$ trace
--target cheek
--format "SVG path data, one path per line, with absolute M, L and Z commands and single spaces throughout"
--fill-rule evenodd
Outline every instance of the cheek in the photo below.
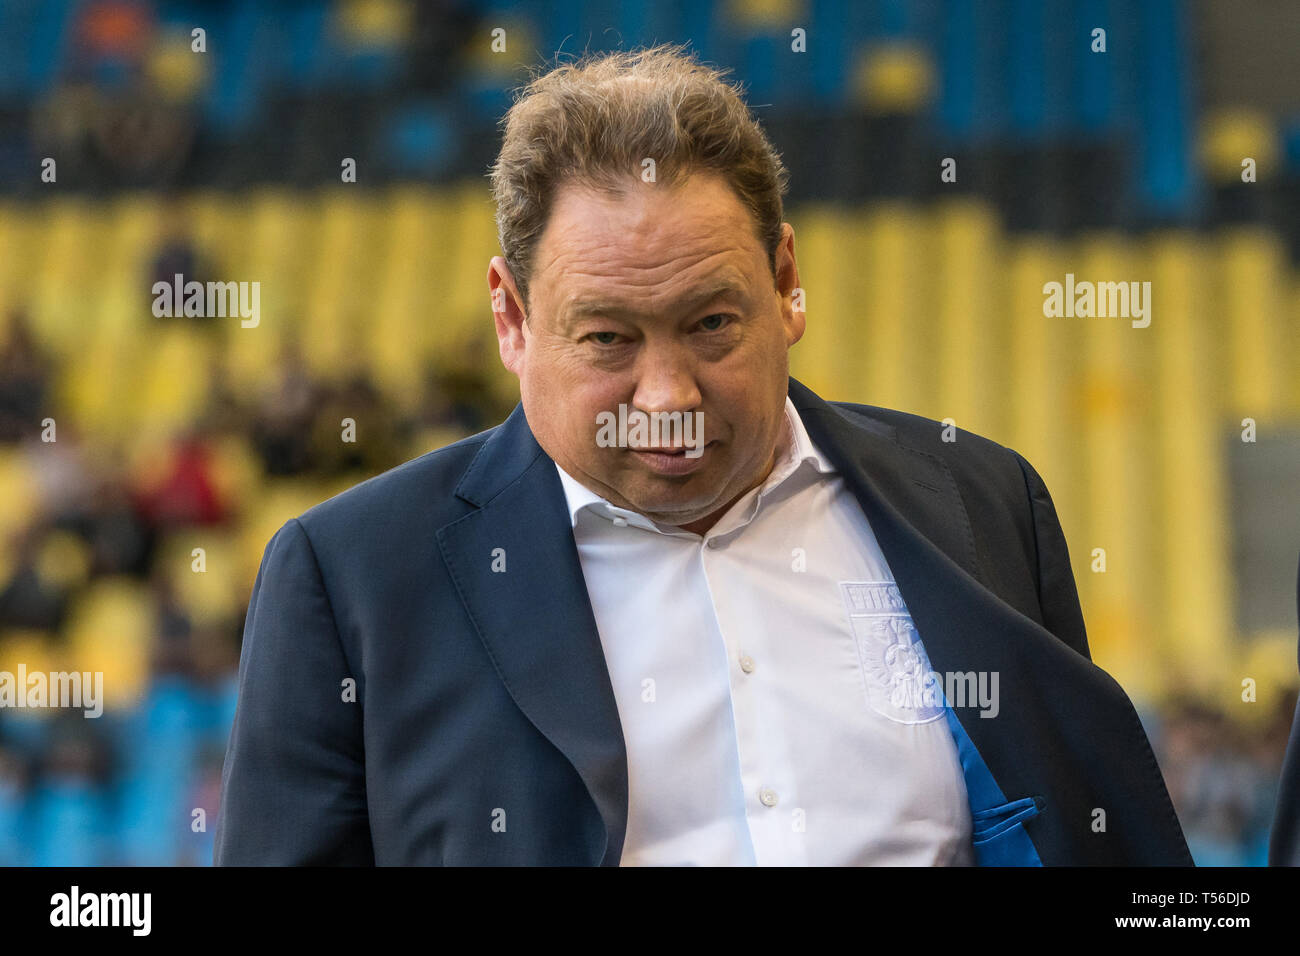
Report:
M 542 342 L 534 341 L 528 351 L 520 377 L 521 391 L 526 395 L 551 418 L 565 418 L 563 401 L 566 394 L 571 394 L 581 381 L 573 362 L 561 351 Z
M 617 415 L 619 403 L 627 400 L 617 387 L 599 377 L 597 373 L 588 373 L 588 376 L 566 381 L 551 397 L 555 420 L 564 422 L 563 427 L 572 452 L 579 455 L 594 456 L 598 453 L 596 438 L 599 426 L 598 417 L 600 412 L 612 412 Z

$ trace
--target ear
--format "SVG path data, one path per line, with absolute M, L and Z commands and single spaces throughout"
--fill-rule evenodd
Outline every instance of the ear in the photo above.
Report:
M 514 278 L 504 258 L 496 255 L 490 261 L 487 276 L 500 355 L 504 366 L 518 376 L 522 368 L 526 339 L 526 312 Z
M 782 318 L 786 333 L 787 349 L 802 338 L 806 326 L 804 292 L 800 284 L 794 248 L 794 229 L 788 222 L 782 224 L 782 237 L 775 253 L 774 261 L 776 288 L 781 297 Z

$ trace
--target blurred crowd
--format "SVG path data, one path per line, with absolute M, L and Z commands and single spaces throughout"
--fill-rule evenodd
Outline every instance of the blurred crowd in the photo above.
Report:
M 1197 700 L 1174 700 L 1157 712 L 1143 715 L 1173 803 L 1197 866 L 1266 866 L 1268 861 L 1268 845 L 1280 770 L 1296 706 L 1296 692 L 1285 695 L 1259 725 L 1247 727 L 1233 721 L 1225 711 Z
M 212 607 L 186 598 L 178 584 L 178 562 L 165 543 L 189 532 L 202 541 L 239 532 L 259 534 L 247 526 L 249 506 L 221 472 L 231 460 L 248 460 L 262 486 L 297 489 L 305 505 L 427 450 L 496 424 L 511 410 L 490 387 L 483 365 L 448 364 L 430 369 L 417 414 L 404 414 L 361 372 L 334 384 L 314 377 L 294 344 L 287 345 L 263 392 L 245 397 L 226 387 L 218 373 L 198 420 L 142 462 L 107 450 L 77 430 L 74 418 L 58 415 L 56 436 L 41 424 L 57 405 L 56 362 L 39 348 L 21 311 L 9 315 L 0 351 L 0 455 L 37 479 L 34 499 L 0 549 L 0 669 L 71 661 L 86 658 L 71 645 L 89 617 L 104 629 L 116 626 L 112 610 L 103 610 L 103 594 L 132 596 L 133 620 L 143 621 L 146 670 L 137 680 L 108 681 L 104 716 L 88 720 L 78 711 L 0 709 L 0 865 L 209 864 L 224 750 L 234 712 L 242 619 L 255 562 L 221 578 L 228 593 Z M 195 254 L 173 236 L 161 242 L 154 266 L 169 270 Z M 346 417 L 363 424 L 357 442 L 343 441 L 339 425 Z M 125 707 L 118 689 L 123 681 L 140 685 Z M 207 323 L 207 318 L 176 318 L 157 321 Z

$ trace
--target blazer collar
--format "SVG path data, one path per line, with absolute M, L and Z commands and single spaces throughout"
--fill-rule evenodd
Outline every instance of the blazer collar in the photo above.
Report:
M 875 532 L 875 517 L 883 513 L 901 534 L 898 543 L 907 549 L 925 542 L 939 551 L 974 579 L 982 582 L 969 519 L 955 480 L 941 459 L 930 453 L 907 445 L 899 441 L 896 428 L 882 419 L 851 414 L 827 402 L 792 378 L 789 393 L 812 438 L 841 472 L 866 512 Z

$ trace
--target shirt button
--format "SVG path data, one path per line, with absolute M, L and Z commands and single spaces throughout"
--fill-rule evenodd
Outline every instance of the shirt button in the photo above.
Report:
M 772 789 L 768 787 L 764 787 L 759 792 L 759 799 L 762 804 L 769 807 L 776 805 L 778 798 L 776 792 Z
M 626 518 L 619 516 L 613 516 L 612 521 L 615 526 L 620 527 L 625 527 L 629 524 Z
M 738 660 L 742 671 L 748 674 L 753 672 L 755 668 L 755 662 L 750 656 L 744 655 Z

